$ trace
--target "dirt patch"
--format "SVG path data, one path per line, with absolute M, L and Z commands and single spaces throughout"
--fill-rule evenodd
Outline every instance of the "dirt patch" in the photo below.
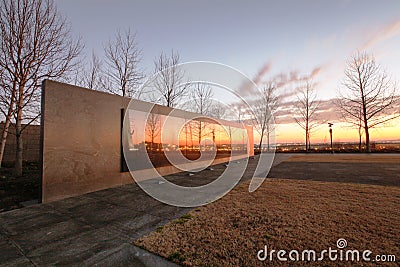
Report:
M 348 245 L 345 249 L 371 250 L 374 254 L 393 254 L 400 259 L 400 188 L 370 185 L 276 179 L 269 179 L 254 193 L 247 192 L 248 182 L 242 184 L 218 201 L 192 211 L 181 218 L 172 222 L 143 238 L 136 241 L 137 245 L 177 263 L 189 266 L 258 266 L 271 263 L 267 261 L 261 263 L 257 258 L 257 252 L 266 245 L 271 249 L 297 250 L 312 249 L 319 252 L 330 247 L 336 249 L 336 243 L 339 238 L 346 238 Z M 332 262 L 325 258 L 321 265 L 334 266 L 349 264 L 344 262 Z M 283 262 L 276 261 L 276 253 L 273 265 L 286 266 Z M 305 262 L 295 262 L 296 265 L 311 265 Z M 287 265 L 293 265 L 293 262 L 288 262 Z
M 17 178 L 13 173 L 13 168 L 9 167 L 4 167 L 0 168 L 0 212 L 20 208 L 22 207 L 21 202 L 37 199 L 39 198 L 41 187 L 41 180 L 39 167 L 38 163 L 26 163 L 23 167 L 23 176 Z

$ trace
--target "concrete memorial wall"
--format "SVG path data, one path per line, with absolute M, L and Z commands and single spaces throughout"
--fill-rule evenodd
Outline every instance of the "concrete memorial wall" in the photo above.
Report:
M 130 172 L 126 170 L 123 158 L 122 147 L 122 117 L 130 102 L 130 106 L 139 111 L 149 109 L 153 104 L 106 93 L 48 80 L 44 80 L 42 87 L 41 147 L 42 187 L 42 202 L 48 202 L 99 190 L 134 182 Z M 153 149 L 159 153 L 164 144 L 155 145 L 154 139 L 150 146 L 147 136 L 145 141 L 131 143 L 133 157 L 140 149 L 135 147 L 142 147 L 148 152 Z M 243 131 L 247 131 L 248 139 L 245 140 L 246 154 L 254 155 L 253 142 L 253 128 L 246 126 Z M 157 165 L 152 162 L 162 176 L 180 171 L 175 166 L 161 164 Z M 157 115 L 167 116 L 173 109 L 157 105 L 153 109 Z M 214 164 L 230 160 L 226 157 L 222 157 L 214 161 Z M 185 115 L 194 113 L 178 110 L 177 114 Z M 176 148 L 181 152 L 184 146 Z M 189 150 L 186 139 L 185 149 Z M 146 169 L 140 175 L 145 176 Z M 193 140 L 191 149 L 193 152 Z M 131 136 L 132 140 L 137 137 Z M 153 157 L 156 153 L 151 152 Z

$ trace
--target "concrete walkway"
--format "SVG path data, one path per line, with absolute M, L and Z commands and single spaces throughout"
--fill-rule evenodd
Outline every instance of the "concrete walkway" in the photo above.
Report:
M 154 230 L 161 225 L 188 212 L 188 209 L 174 207 L 163 204 L 146 195 L 137 185 L 134 184 L 100 191 L 47 204 L 37 205 L 0 214 L 1 235 L 0 252 L 0 262 L 5 265 L 36 265 L 40 266 L 55 265 L 87 265 L 100 264 L 108 260 L 116 252 L 120 257 L 113 257 L 117 264 L 123 265 L 128 262 L 132 264 L 141 262 L 152 266 L 160 264 L 147 264 L 141 259 L 132 256 L 143 252 L 131 245 L 134 240 Z M 152 256 L 152 260 L 162 260 Z
M 131 245 L 135 240 L 153 231 L 158 227 L 189 212 L 190 208 L 180 208 L 164 204 L 150 197 L 135 184 L 123 186 L 99 191 L 46 204 L 41 204 L 7 212 L 0 213 L 0 266 L 13 266 L 17 265 L 26 266 L 75 265 L 85 266 L 90 265 L 115 265 L 154 266 L 174 266 L 176 265 Z M 196 186 L 207 183 L 215 179 L 225 168 L 224 164 L 214 166 L 212 172 L 205 170 L 192 176 L 182 173 L 168 176 L 167 179 L 181 185 Z M 257 163 L 257 159 L 250 159 L 243 181 L 251 178 Z M 291 155 L 278 154 L 275 159 L 274 166 L 278 164 Z

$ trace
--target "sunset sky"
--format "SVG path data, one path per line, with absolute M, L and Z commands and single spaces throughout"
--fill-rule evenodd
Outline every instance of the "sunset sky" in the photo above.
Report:
M 323 101 L 324 111 L 322 115 L 324 119 L 334 122 L 334 136 L 336 141 L 357 141 L 357 131 L 338 123 L 338 117 L 333 113 L 331 99 L 336 97 L 338 89 L 341 85 L 346 59 L 358 50 L 365 50 L 375 56 L 377 61 L 391 74 L 393 81 L 400 81 L 400 1 L 353 1 L 349 0 L 327 1 L 186 1 L 140 1 L 116 0 L 112 1 L 100 0 L 56 0 L 59 11 L 69 19 L 74 34 L 81 35 L 85 44 L 85 52 L 88 56 L 93 49 L 102 58 L 102 47 L 115 33 L 117 29 L 130 29 L 137 32 L 137 42 L 142 51 L 141 68 L 147 73 L 152 72 L 154 59 L 162 51 L 168 52 L 172 49 L 179 51 L 182 62 L 193 61 L 210 61 L 222 63 L 234 67 L 253 79 L 258 80 L 260 86 L 266 81 L 278 78 L 285 81 L 285 85 L 279 89 L 279 93 L 288 96 L 283 99 L 283 107 L 278 117 L 277 142 L 300 142 L 304 139 L 301 130 L 293 123 L 291 110 L 284 109 L 285 104 L 295 100 L 293 93 L 297 84 L 290 81 L 305 76 L 311 76 L 316 86 L 319 99 Z M 371 140 L 400 140 L 400 119 L 372 132 Z M 328 126 L 323 124 L 314 134 L 311 140 L 315 142 L 323 142 L 328 140 Z

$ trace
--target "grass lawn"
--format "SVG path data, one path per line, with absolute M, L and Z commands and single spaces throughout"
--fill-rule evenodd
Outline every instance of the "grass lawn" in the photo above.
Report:
M 241 184 L 220 200 L 194 210 L 181 218 L 171 222 L 152 233 L 136 241 L 137 245 L 180 264 L 190 266 L 259 266 L 265 264 L 276 266 L 285 266 L 284 262 L 277 261 L 276 254 L 272 263 L 267 260 L 262 262 L 257 259 L 257 252 L 267 245 L 268 249 L 298 250 L 312 249 L 319 252 L 330 247 L 337 249 L 336 242 L 340 237 L 347 240 L 348 245 L 345 249 L 371 250 L 374 254 L 396 254 L 397 264 L 400 260 L 400 187 L 301 180 L 267 179 L 259 189 L 252 193 L 247 192 L 248 182 Z M 341 261 L 333 262 L 326 258 L 322 263 L 323 266 L 336 266 L 349 264 Z M 311 265 L 306 262 L 286 262 L 287 266 Z M 352 266 L 368 265 L 364 262 L 352 263 Z M 374 267 L 376 262 L 369 264 Z M 390 266 L 398 266 L 394 263 Z

